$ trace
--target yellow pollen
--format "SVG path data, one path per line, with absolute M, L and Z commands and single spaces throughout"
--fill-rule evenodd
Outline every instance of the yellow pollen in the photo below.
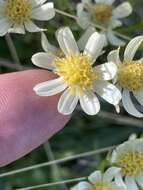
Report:
M 58 58 L 54 63 L 56 67 L 56 74 L 57 74 L 61 77 L 63 77 L 66 84 L 70 87 L 71 91 L 71 93 L 75 94 L 77 89 L 80 93 L 80 95 L 83 95 L 84 91 L 87 90 L 93 90 L 93 86 L 94 82 L 97 78 L 97 76 L 95 72 L 92 67 L 92 62 L 90 58 L 90 57 L 80 54 L 76 54 L 78 55 L 72 55 L 65 58 Z
M 30 2 L 28 1 L 30 0 L 6 0 L 6 4 L 4 12 L 8 19 L 14 24 L 21 24 L 26 21 L 30 20 L 30 16 L 32 11 L 32 6 Z
M 117 79 L 122 88 L 124 88 L 128 90 L 133 92 L 137 92 L 141 90 L 143 90 L 143 64 L 138 62 L 139 61 L 131 61 L 130 63 L 126 63 L 120 64 L 118 70 L 117 75 Z
M 141 153 L 137 151 L 131 151 L 127 153 L 122 156 L 118 159 L 117 164 L 121 169 L 122 167 L 123 174 L 127 176 L 138 176 L 143 173 L 143 153 Z
M 112 16 L 112 6 L 104 4 L 99 3 L 95 5 L 93 9 L 93 18 L 94 16 L 96 20 L 102 23 L 102 22 L 106 23 L 105 22 L 111 21 L 110 20 Z
M 90 190 L 113 190 L 111 184 L 110 184 L 106 182 L 98 182 L 93 186 L 92 187 Z

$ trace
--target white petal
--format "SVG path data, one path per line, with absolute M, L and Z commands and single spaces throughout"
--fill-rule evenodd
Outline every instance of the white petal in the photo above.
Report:
M 57 57 L 52 54 L 48 53 L 44 53 L 40 52 L 42 53 L 37 53 L 32 56 L 32 60 L 33 64 L 39 67 L 47 69 L 52 70 L 55 68 L 54 65 L 52 65 L 53 62 L 56 58 Z
M 93 59 L 93 62 L 96 61 L 96 60 L 100 55 L 104 46 L 106 40 L 105 35 L 97 33 L 96 31 L 94 34 L 92 34 L 87 43 L 85 48 L 84 53 L 85 54 L 89 56 Z
M 37 95 L 42 96 L 51 96 L 59 93 L 63 91 L 67 87 L 64 83 L 63 79 L 62 78 L 59 78 L 55 79 L 41 83 L 37 85 L 34 87 L 34 91 L 35 91 Z
M 90 26 L 90 14 L 88 12 L 84 11 L 85 6 L 84 5 L 83 3 L 78 3 L 77 6 L 77 17 L 78 17 L 76 21 L 77 21 L 77 23 L 81 28 L 86 29 Z
M 128 90 L 123 90 L 122 99 L 123 105 L 126 111 L 130 114 L 136 117 L 142 118 L 143 116 L 143 114 L 138 111 L 133 104 L 132 100 L 131 99 L 130 94 Z
M 112 62 L 118 64 L 122 63 L 121 62 L 119 55 L 120 48 L 116 49 L 118 50 L 114 50 L 109 53 L 107 58 L 108 62 Z
M 137 182 L 142 189 L 143 187 L 143 176 L 138 176 L 136 179 Z
M 84 49 L 86 45 L 88 40 L 92 34 L 96 31 L 95 28 L 90 26 L 89 28 L 88 26 L 88 28 L 78 41 L 77 43 L 80 50 L 84 50 Z
M 9 30 L 10 33 L 14 33 L 25 34 L 25 29 L 23 24 L 19 25 L 15 24 L 12 29 L 11 27 Z
M 105 81 L 96 81 L 94 87 L 95 92 L 98 94 L 105 100 L 109 103 L 115 105 L 115 106 L 119 104 L 120 101 L 122 96 L 121 97 L 121 92 L 113 85 Z
M 111 5 L 116 1 L 114 0 L 95 0 L 96 3 L 103 3 Z
M 141 36 L 136 37 L 129 42 L 125 50 L 124 56 L 124 60 L 127 61 L 131 61 L 134 57 L 137 50 L 142 43 L 143 41 L 143 35 Z
M 115 167 L 111 167 L 104 173 L 103 177 L 103 181 L 111 182 L 114 178 L 121 170 L 120 168 Z
M 41 35 L 41 44 L 44 51 L 47 52 L 56 53 L 57 52 L 58 48 L 57 48 L 49 43 L 49 42 L 45 34 L 42 32 Z
M 40 32 L 44 30 L 35 25 L 32 21 L 29 21 L 24 23 L 25 25 L 26 30 L 30 32 Z
M 110 80 L 114 78 L 116 76 L 117 68 L 116 64 L 115 64 L 112 62 L 107 62 L 107 63 L 94 67 L 95 73 L 97 73 L 97 74 L 99 78 L 99 80 Z
M 32 5 L 32 7 L 38 7 L 36 6 L 41 5 L 47 1 L 48 0 L 30 0 L 30 1 Z
M 110 26 L 109 25 L 110 29 L 114 29 L 118 27 L 122 26 L 122 22 L 119 20 L 113 18 L 111 21 Z
M 56 36 L 57 34 L 57 39 L 62 50 L 67 56 L 70 55 L 78 54 L 79 52 L 79 50 L 77 44 L 71 31 L 70 28 L 66 27 L 62 28 L 58 30 Z
M 59 101 L 58 106 L 58 111 L 63 114 L 66 115 L 67 115 L 71 114 L 74 110 L 77 104 L 79 99 L 78 96 L 75 96 L 70 93 L 69 89 L 67 89 L 62 95 Z
M 83 182 L 85 181 L 81 182 L 73 188 L 70 190 L 89 190 L 93 187 L 87 182 Z
M 125 44 L 125 42 L 117 37 L 118 36 L 114 35 L 114 34 L 111 30 L 107 32 L 107 37 L 110 43 L 115 46 L 124 46 Z
M 80 97 L 80 102 L 81 106 L 85 113 L 87 113 L 89 115 L 96 115 L 100 110 L 100 104 L 98 99 L 95 94 L 94 94 L 90 92 L 86 92 L 83 96 Z
M 127 189 L 122 177 L 121 173 L 117 173 L 115 177 L 115 184 L 122 189 L 126 190 Z
M 11 27 L 12 26 L 11 22 L 10 24 L 6 18 L 1 18 L 0 21 L 0 36 L 4 36 L 8 31 Z
M 31 18 L 38 20 L 45 21 L 52 19 L 55 15 L 54 5 L 51 1 L 50 3 L 46 3 L 39 7 L 33 9 L 32 13 Z
M 143 91 L 139 91 L 141 92 L 134 93 L 134 95 L 140 104 L 143 106 Z
M 141 63 L 143 63 L 143 58 L 142 58 L 138 61 Z
M 127 186 L 127 190 L 139 190 L 135 181 L 132 177 L 128 177 L 128 176 L 125 178 L 125 182 Z
M 130 3 L 128 2 L 124 2 L 121 4 L 113 10 L 113 14 L 114 18 L 118 18 L 116 19 L 120 18 L 124 18 L 128 16 L 132 13 L 132 7 Z
M 96 171 L 92 173 L 88 178 L 89 182 L 93 183 L 91 184 L 96 184 L 97 182 L 102 180 L 102 178 L 101 171 Z

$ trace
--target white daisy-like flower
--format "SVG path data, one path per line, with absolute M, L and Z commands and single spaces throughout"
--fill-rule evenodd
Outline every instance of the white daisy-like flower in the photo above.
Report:
M 117 73 L 115 78 L 114 81 L 118 87 L 122 92 L 122 102 L 125 109 L 128 113 L 136 117 L 141 118 L 143 117 L 143 113 L 140 112 L 135 106 L 132 100 L 131 96 L 132 94 L 143 107 L 143 58 L 136 60 L 134 60 L 134 56 L 135 56 L 137 50 L 143 41 L 143 36 L 138 36 L 131 40 L 127 46 L 124 53 L 124 57 L 123 61 L 120 60 L 119 53 L 119 49 L 117 50 L 111 51 L 108 56 L 108 61 L 116 63 L 118 70 L 117 68 Z
M 56 73 L 59 77 L 53 80 L 42 83 L 35 86 L 34 90 L 38 95 L 43 96 L 51 96 L 59 93 L 64 91 L 59 101 L 58 106 L 58 111 L 63 114 L 67 115 L 73 112 L 79 100 L 83 110 L 90 115 L 94 115 L 98 113 L 100 109 L 100 104 L 98 99 L 94 92 L 98 94 L 104 99 L 115 106 L 118 104 L 121 99 L 121 92 L 113 85 L 106 81 L 111 80 L 116 74 L 117 69 L 115 64 L 111 62 L 101 65 L 94 67 L 93 65 L 96 60 L 101 53 L 104 45 L 105 40 L 105 36 L 100 34 L 96 32 L 92 34 L 87 43 L 84 52 L 80 53 L 79 49 L 73 35 L 71 31 L 67 26 L 58 30 L 57 34 L 57 38 L 60 46 L 65 55 L 65 56 L 61 58 L 56 56 L 51 53 L 39 53 L 35 54 L 32 58 L 32 62 L 36 65 L 43 68 L 49 69 Z
M 117 178 L 124 178 L 124 181 L 127 187 L 127 190 L 141 190 L 139 189 L 143 188 L 143 139 L 130 139 L 130 140 L 120 145 L 113 151 L 112 156 L 112 160 L 111 158 L 112 163 L 121 168 L 121 172 L 117 175 L 115 181 L 119 179 Z
M 81 0 L 81 4 L 80 2 L 77 6 L 77 16 L 79 17 L 78 21 L 77 21 L 80 26 L 84 29 L 90 25 L 92 23 L 100 24 L 101 25 L 108 29 L 106 30 L 108 31 L 104 32 L 106 34 L 107 42 L 109 41 L 112 44 L 116 46 L 120 46 L 125 45 L 125 42 L 114 35 L 113 31 L 112 30 L 122 25 L 122 22 L 119 20 L 128 16 L 132 13 L 132 8 L 130 3 L 128 2 L 124 2 L 115 8 L 114 9 L 113 2 L 114 4 L 115 0 L 94 0 L 94 2 L 93 4 L 91 0 Z
M 85 181 L 81 182 L 74 187 L 70 189 L 72 190 L 126 190 L 126 187 L 120 175 L 118 175 L 121 169 L 116 167 L 110 167 L 103 175 L 100 170 L 99 172 L 98 170 L 91 174 L 88 178 L 88 182 Z M 116 179 L 116 183 L 114 180 L 116 176 L 117 175 L 119 176 L 117 181 Z
M 64 54 L 62 50 L 61 51 L 60 47 L 58 47 L 50 43 L 47 37 L 43 31 L 41 34 L 41 43 L 42 47 L 45 52 L 50 52 L 60 57 L 64 56 Z M 94 27 L 88 27 L 81 37 L 80 38 L 77 43 L 78 46 L 80 51 L 83 51 L 88 40 L 91 35 L 96 31 Z
M 54 5 L 52 2 L 48 3 L 44 3 L 47 1 L 45 0 L 0 0 L 0 36 L 2 36 L 6 34 L 7 32 L 20 33 L 24 34 L 26 30 L 30 32 L 38 32 L 42 30 L 44 30 L 35 25 L 33 21 L 33 20 L 46 21 L 52 19 L 55 15 Z

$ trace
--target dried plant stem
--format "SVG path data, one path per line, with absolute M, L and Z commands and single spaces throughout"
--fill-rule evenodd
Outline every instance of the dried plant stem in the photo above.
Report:
M 23 68 L 20 62 L 19 57 L 16 50 L 15 46 L 11 37 L 9 33 L 7 34 L 6 34 L 5 38 L 10 51 L 12 57 L 16 67 L 17 67 L 17 70 L 23 70 Z
M 61 171 L 58 165 L 56 164 L 55 164 L 51 165 L 51 167 L 52 173 L 51 171 L 52 175 L 52 178 L 55 180 L 53 181 L 58 181 L 62 179 L 60 172 Z M 46 153 L 47 157 L 50 161 L 54 161 L 55 159 L 55 157 L 51 147 L 50 142 L 48 142 L 44 144 L 44 149 Z M 60 184 L 60 189 L 63 190 L 68 190 L 68 189 L 65 184 Z
M 75 155 L 60 159 L 47 162 L 35 165 L 20 169 L 11 171 L 9 172 L 4 173 L 0 174 L 0 178 L 10 176 L 21 173 L 33 170 L 44 167 L 49 166 L 53 164 L 59 164 L 70 161 L 81 158 L 90 156 L 99 154 L 107 152 L 113 150 L 114 147 L 115 149 L 116 145 L 112 146 L 109 147 L 103 148 L 96 150 L 94 150 L 87 152 Z
M 66 180 L 53 183 L 50 183 L 38 185 L 26 187 L 17 189 L 15 190 L 30 190 L 42 188 L 55 186 L 63 184 L 69 184 L 70 183 L 82 181 L 87 179 L 87 177 L 79 177 L 81 178 L 77 178 Z

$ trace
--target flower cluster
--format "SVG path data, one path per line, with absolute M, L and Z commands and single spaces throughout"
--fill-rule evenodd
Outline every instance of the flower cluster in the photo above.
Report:
M 34 87 L 34 91 L 40 96 L 51 96 L 63 92 L 57 106 L 60 113 L 67 115 L 72 113 L 79 101 L 83 110 L 90 115 L 94 115 L 98 113 L 100 109 L 99 96 L 116 108 L 117 112 L 120 112 L 119 104 L 121 100 L 126 111 L 132 115 L 141 118 L 143 115 L 134 104 L 131 97 L 134 96 L 139 104 L 143 106 L 143 70 L 142 59 L 137 60 L 133 60 L 135 54 L 138 48 L 141 44 L 143 40 L 143 36 L 139 36 L 130 41 L 125 50 L 123 62 L 119 59 L 119 48 L 110 52 L 107 58 L 107 62 L 103 64 L 98 64 L 98 58 L 104 53 L 103 49 L 108 40 L 115 45 L 122 45 L 125 43 L 116 37 L 112 30 L 117 27 L 122 25 L 121 18 L 125 18 L 131 14 L 132 10 L 130 3 L 124 2 L 115 8 L 113 4 L 115 0 L 96 0 L 94 3 L 90 0 L 82 0 L 82 2 L 77 4 L 77 22 L 86 30 L 77 43 L 69 27 L 60 28 L 56 33 L 57 40 L 60 47 L 52 46 L 43 32 L 42 33 L 41 41 L 44 52 L 37 53 L 32 56 L 32 61 L 35 65 L 53 71 L 59 78 L 39 84 Z M 25 34 L 25 30 L 32 32 L 40 32 L 44 30 L 35 25 L 33 21 L 34 20 L 46 21 L 52 19 L 55 15 L 56 9 L 54 9 L 54 4 L 45 0 L 0 0 L 0 37 L 10 32 Z M 101 30 L 101 33 L 96 32 L 96 24 L 107 30 Z
M 111 155 L 111 163 L 112 165 L 102 176 L 101 171 L 96 171 L 89 176 L 88 179 L 89 182 L 81 182 L 71 189 L 74 190 L 140 190 L 143 186 L 143 139 L 137 139 L 133 138 L 116 147 L 113 151 Z
M 72 114 L 79 102 L 84 112 L 89 115 L 96 115 L 100 110 L 100 98 L 113 105 L 118 113 L 120 112 L 120 104 L 121 102 L 126 111 L 133 116 L 143 119 L 143 113 L 139 110 L 138 105 L 143 107 L 143 58 L 135 59 L 135 55 L 143 41 L 143 35 L 133 38 L 127 45 L 125 49 L 123 59 L 120 59 L 120 48 L 113 50 L 109 53 L 105 62 L 99 60 L 105 52 L 104 48 L 109 42 L 116 46 L 121 46 L 126 45 L 124 41 L 118 38 L 113 30 L 122 25 L 121 19 L 129 16 L 132 12 L 132 8 L 129 2 L 124 2 L 115 8 L 113 4 L 115 0 L 83 0 L 77 6 L 77 16 L 72 16 L 85 31 L 77 43 L 71 30 L 68 26 L 59 28 L 56 33 L 56 38 L 60 47 L 51 44 L 44 32 L 45 29 L 38 27 L 33 20 L 42 21 L 47 21 L 53 18 L 57 10 L 54 7 L 54 3 L 43 0 L 0 0 L 0 36 L 3 36 L 11 32 L 25 34 L 26 31 L 31 32 L 41 32 L 41 42 L 44 52 L 38 52 L 32 56 L 32 61 L 34 65 L 49 70 L 55 74 L 55 79 L 43 82 L 39 84 L 35 84 L 34 89 L 35 93 L 40 96 L 52 96 L 60 93 L 59 101 L 57 107 L 59 113 L 66 115 Z M 113 152 L 111 158 L 111 167 L 104 172 L 96 171 L 88 177 L 88 181 L 81 182 L 71 190 L 138 190 L 143 187 L 143 139 L 132 138 L 118 147 Z M 96 28 L 101 29 L 101 31 L 97 33 Z M 64 13 L 64 15 L 69 15 L 69 13 Z
M 83 42 L 85 45 L 85 50 L 81 53 L 77 44 L 71 31 L 67 26 L 58 30 L 56 34 L 61 50 L 58 48 L 51 45 L 44 34 L 42 34 L 42 46 L 46 52 L 42 52 L 35 54 L 32 58 L 32 62 L 37 66 L 51 70 L 60 77 L 59 78 L 39 84 L 34 87 L 34 91 L 41 96 L 51 96 L 64 91 L 64 92 L 59 101 L 58 106 L 58 111 L 63 114 L 67 115 L 72 113 L 76 106 L 79 101 L 83 110 L 90 115 L 94 115 L 98 113 L 100 109 L 100 104 L 97 95 L 101 96 L 105 100 L 116 107 L 117 111 L 119 111 L 119 103 L 122 98 L 123 105 L 127 112 L 136 117 L 143 117 L 143 115 L 135 106 L 131 99 L 131 97 L 133 94 L 142 106 L 143 102 L 142 96 L 143 92 L 143 70 L 142 59 L 134 61 L 133 58 L 137 50 L 143 41 L 143 36 L 139 36 L 130 41 L 125 50 L 124 59 L 121 63 L 119 56 L 119 49 L 111 51 L 107 58 L 107 62 L 101 65 L 97 65 L 97 59 L 102 53 L 105 42 L 105 35 L 98 33 L 94 31 L 89 38 L 88 29 L 84 35 L 81 47 L 83 47 Z M 113 82 L 113 84 L 110 83 L 111 79 Z

